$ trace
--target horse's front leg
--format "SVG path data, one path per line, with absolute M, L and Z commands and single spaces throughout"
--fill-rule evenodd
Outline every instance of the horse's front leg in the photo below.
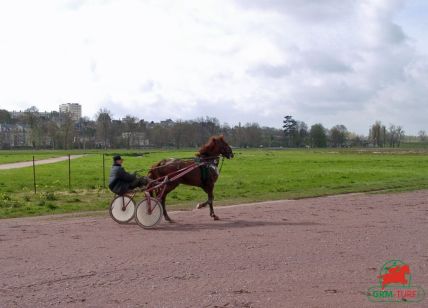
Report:
M 210 198 L 208 196 L 208 200 L 204 202 L 200 203 L 197 204 L 196 209 L 201 209 L 207 206 L 210 202 Z M 208 195 L 209 196 L 210 194 L 210 190 L 211 192 L 211 196 L 212 194 L 212 188 L 202 187 L 201 187 Z M 211 202 L 212 204 L 212 199 Z
M 209 190 L 211 191 L 208 191 L 208 200 L 207 202 L 209 206 L 210 212 L 210 216 L 215 220 L 219 220 L 219 217 L 216 215 L 215 215 L 213 207 L 213 201 L 214 199 L 213 190 Z

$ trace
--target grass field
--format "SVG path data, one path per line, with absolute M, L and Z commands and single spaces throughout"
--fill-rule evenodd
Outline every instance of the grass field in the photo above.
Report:
M 396 191 L 428 188 L 428 151 L 381 150 L 297 150 L 243 150 L 237 149 L 233 160 L 225 160 L 221 175 L 215 189 L 215 205 L 221 205 L 246 201 L 256 201 L 306 197 L 355 192 L 362 192 L 384 190 Z M 68 161 L 36 167 L 37 194 L 33 193 L 33 179 L 32 168 L 27 168 L 8 170 L 0 170 L 0 218 L 107 209 L 112 195 L 109 191 L 103 188 L 102 155 L 93 151 L 84 157 L 71 161 L 71 190 L 68 189 Z M 146 153 L 142 156 L 135 155 L 146 151 L 119 151 L 130 156 L 125 156 L 125 168 L 129 171 L 144 168 L 143 174 L 147 172 L 149 166 L 163 158 L 174 157 L 192 157 L 195 151 L 162 151 Z M 192 208 L 197 202 L 206 200 L 206 195 L 198 188 L 181 186 L 169 195 L 167 202 L 170 209 Z M 0 152 L 0 163 L 27 160 L 25 155 L 31 159 L 32 153 L 14 152 Z M 38 157 L 52 157 L 67 154 L 63 152 L 37 152 Z M 106 178 L 109 172 L 111 156 L 106 156 Z M 6 153 L 8 158 L 3 158 Z M 71 154 L 79 154 L 75 151 Z

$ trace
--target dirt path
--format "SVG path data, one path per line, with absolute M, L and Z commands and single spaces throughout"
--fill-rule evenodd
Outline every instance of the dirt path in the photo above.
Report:
M 290 201 L 279 201 L 220 208 L 215 209 L 221 221 L 211 221 L 207 209 L 171 213 L 177 224 L 162 223 L 157 230 L 143 230 L 135 224 L 118 225 L 108 217 L 52 217 L 0 220 L 0 307 L 273 307 L 390 307 L 382 304 L 371 304 L 366 297 L 368 288 L 378 284 L 377 275 L 384 262 L 391 259 L 401 259 L 410 265 L 413 283 L 428 290 L 428 190 L 408 193 L 367 195 L 363 194 L 347 195 Z M 409 305 L 413 307 L 428 307 L 426 298 L 422 303 Z
M 18 162 L 14 163 L 0 164 L 0 170 L 4 170 L 20 168 L 28 167 L 32 166 L 33 162 L 31 161 L 26 161 L 24 162 Z M 38 165 L 49 164 L 63 161 L 68 160 L 68 156 L 62 156 L 60 157 L 50 158 L 46 159 L 38 160 L 35 161 L 35 165 Z M 72 159 L 76 159 L 84 156 L 86 155 L 71 155 L 70 158 Z

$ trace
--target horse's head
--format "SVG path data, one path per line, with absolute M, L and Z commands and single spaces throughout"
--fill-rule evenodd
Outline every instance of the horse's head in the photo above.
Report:
M 219 154 L 227 158 L 228 159 L 235 157 L 231 148 L 228 144 L 224 139 L 223 135 L 220 136 L 216 137 L 213 138 L 213 141 L 217 147 L 218 151 Z
M 235 157 L 234 156 L 232 149 L 224 139 L 223 135 L 219 135 L 221 136 L 214 136 L 209 139 L 208 143 L 201 147 L 199 151 L 198 156 L 207 156 L 205 157 L 217 156 L 222 155 L 222 156 L 227 158 L 228 159 Z
M 410 270 L 409 265 L 406 264 L 402 266 L 400 270 L 406 274 L 410 273 Z

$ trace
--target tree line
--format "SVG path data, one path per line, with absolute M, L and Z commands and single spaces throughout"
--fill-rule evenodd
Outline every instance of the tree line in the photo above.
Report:
M 404 129 L 400 126 L 392 125 L 387 128 L 380 122 L 373 123 L 368 136 L 359 135 L 348 131 L 345 125 L 339 124 L 327 129 L 320 123 L 313 124 L 310 128 L 304 121 L 295 120 L 290 114 L 284 117 L 282 129 L 267 127 L 262 127 L 256 123 L 248 123 L 231 126 L 213 117 L 198 118 L 193 120 L 178 120 L 174 121 L 170 119 L 158 122 L 148 121 L 129 115 L 119 119 L 114 119 L 112 113 L 107 109 L 100 109 L 93 120 L 86 117 L 73 121 L 71 114 L 58 112 L 40 113 L 36 107 L 32 107 L 14 116 L 6 110 L 0 110 L 0 148 L 67 149 L 120 148 L 165 147 L 175 148 L 196 147 L 206 142 L 211 135 L 223 134 L 231 145 L 238 147 L 365 147 L 369 146 L 382 147 L 388 146 L 399 147 L 404 136 Z M 420 138 L 426 141 L 425 132 L 420 131 Z
M 344 124 L 340 124 L 336 125 L 329 129 L 325 128 L 321 123 L 314 124 L 309 128 L 304 122 L 295 120 L 291 115 L 284 116 L 283 127 L 287 146 L 292 147 L 310 146 L 313 147 L 382 147 L 400 147 L 401 143 L 404 139 L 405 135 L 404 129 L 399 125 L 390 124 L 388 128 L 379 121 L 376 121 L 369 129 L 368 136 L 359 135 L 349 131 Z M 427 142 L 426 132 L 422 129 L 418 134 L 418 138 L 420 142 Z

